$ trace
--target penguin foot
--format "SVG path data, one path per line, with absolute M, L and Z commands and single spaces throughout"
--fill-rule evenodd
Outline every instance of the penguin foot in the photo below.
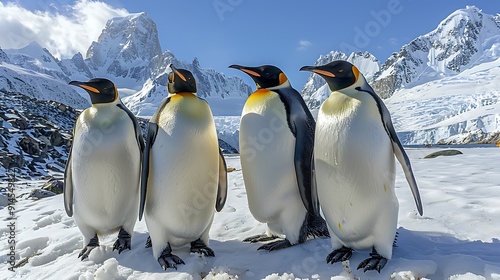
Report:
M 80 253 L 79 252 L 78 258 L 81 258 L 82 261 L 88 258 L 89 255 L 92 250 L 99 246 L 99 243 L 97 235 L 95 235 L 89 242 L 85 248 L 84 247 Z
M 282 240 L 281 240 L 268 243 L 261 246 L 256 250 L 263 250 L 274 251 L 282 249 L 289 247 L 293 246 L 292 245 L 289 240 L 286 239 Z
M 280 237 L 276 236 L 273 235 L 269 236 L 265 234 L 260 234 L 262 235 L 257 235 L 249 237 L 244 239 L 243 242 L 248 242 L 252 243 L 269 241 L 274 240 Z
M 350 259 L 352 255 L 353 250 L 344 246 L 340 248 L 333 251 L 327 256 L 326 261 L 331 264 L 338 262 L 342 262 Z
M 197 240 L 192 242 L 191 243 L 191 250 L 189 250 L 193 253 L 198 253 L 205 256 L 214 257 L 215 255 L 214 251 L 210 248 L 200 239 Z
M 171 253 L 172 251 L 170 244 L 167 245 L 167 246 L 162 252 L 159 258 L 158 257 L 158 262 L 162 268 L 163 270 L 167 270 L 169 268 L 173 268 L 177 271 L 177 265 L 180 264 L 185 264 L 183 260 L 177 256 Z
M 132 250 L 131 249 L 131 235 L 126 231 L 123 228 L 119 230 L 118 238 L 114 244 L 113 247 L 113 251 L 117 249 L 119 254 L 126 249 Z
M 305 223 L 307 226 L 307 236 L 312 238 L 319 237 L 330 237 L 330 236 L 326 222 L 321 216 L 316 216 L 313 214 L 308 212 Z
M 382 268 L 383 269 L 387 262 L 387 259 L 379 255 L 375 249 L 374 248 L 370 254 L 371 257 L 363 261 L 358 265 L 357 269 L 359 269 L 363 268 L 365 272 L 369 270 L 376 270 L 379 274 Z
M 152 243 L 151 238 L 149 235 L 145 244 L 145 248 L 150 248 L 152 247 Z

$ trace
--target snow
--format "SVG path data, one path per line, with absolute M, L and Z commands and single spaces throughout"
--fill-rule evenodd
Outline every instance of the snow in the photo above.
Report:
M 33 98 L 44 100 L 52 100 L 69 105 L 75 108 L 84 108 L 90 106 L 90 102 L 76 92 L 73 87 L 68 85 L 66 81 L 54 77 L 47 74 L 35 72 L 35 71 L 12 64 L 3 62 L 5 63 L 0 63 L 0 89 L 13 92 L 21 92 Z
M 220 213 L 216 213 L 211 232 L 210 246 L 214 249 L 216 257 L 210 258 L 189 253 L 189 248 L 185 247 L 175 251 L 187 263 L 174 270 L 162 271 L 149 249 L 143 248 L 148 234 L 144 221 L 137 222 L 132 240 L 132 249 L 119 254 L 111 249 L 116 236 L 109 236 L 101 240 L 101 246 L 93 251 L 87 261 L 80 261 L 77 256 L 82 247 L 82 237 L 72 218 L 68 217 L 64 211 L 62 195 L 36 200 L 23 197 L 15 204 L 17 220 L 16 245 L 17 261 L 30 256 L 28 263 L 12 272 L 8 270 L 7 258 L 8 248 L 7 209 L 0 209 L 3 225 L 0 229 L 0 279 L 203 279 L 337 279 L 420 279 L 500 279 L 500 243 L 498 226 L 500 222 L 500 147 L 480 147 L 460 148 L 462 155 L 424 159 L 422 157 L 440 148 L 407 148 L 419 186 L 424 206 L 424 217 L 417 216 L 413 199 L 401 168 L 397 168 L 396 191 L 400 204 L 397 246 L 394 250 L 393 258 L 380 273 L 374 272 L 364 273 L 355 269 L 359 262 L 368 257 L 368 251 L 355 251 L 346 269 L 342 264 L 327 265 L 325 259 L 331 248 L 330 241 L 326 239 L 315 239 L 293 247 L 274 252 L 256 251 L 260 244 L 250 244 L 240 241 L 246 237 L 265 232 L 265 226 L 256 221 L 249 212 L 239 158 L 238 156 L 226 156 L 227 165 L 237 169 L 228 174 L 229 187 L 227 204 Z M 41 185 L 42 181 L 15 182 L 17 195 L 27 193 L 32 189 Z M 0 187 L 6 187 L 4 181 Z
M 394 95 L 384 101 L 391 113 L 393 121 L 403 143 L 412 144 L 435 143 L 440 140 L 460 135 L 465 137 L 468 133 L 478 130 L 485 134 L 500 131 L 500 81 L 498 77 L 500 73 L 500 58 L 493 59 L 485 58 L 488 62 L 484 62 L 464 71 L 457 75 L 425 83 L 421 85 L 397 91 Z

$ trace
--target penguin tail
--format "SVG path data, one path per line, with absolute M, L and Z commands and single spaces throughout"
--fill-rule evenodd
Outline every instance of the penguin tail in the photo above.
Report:
M 330 237 L 330 236 L 326 222 L 321 216 L 312 214 L 313 213 L 308 212 L 307 217 L 307 233 L 308 237 L 313 237 L 311 238 L 320 237 Z

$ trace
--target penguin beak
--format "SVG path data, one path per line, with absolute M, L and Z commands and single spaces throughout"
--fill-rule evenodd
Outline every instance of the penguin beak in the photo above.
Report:
M 232 68 L 237 69 L 244 72 L 249 75 L 255 77 L 261 77 L 261 75 L 257 72 L 255 68 L 251 67 L 242 66 L 238 65 L 230 65 L 229 68 Z
M 334 78 L 336 77 L 335 74 L 332 73 L 328 71 L 320 69 L 320 67 L 316 66 L 302 66 L 299 71 L 308 71 L 319 74 L 320 75 Z
M 101 92 L 98 89 L 89 85 L 88 84 L 88 83 L 76 81 L 72 81 L 68 84 L 71 85 L 77 86 L 86 90 L 90 92 L 96 93 L 98 94 Z

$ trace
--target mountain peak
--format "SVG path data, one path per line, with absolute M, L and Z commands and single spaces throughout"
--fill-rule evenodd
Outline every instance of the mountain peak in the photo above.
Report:
M 156 25 L 153 21 L 144 11 L 143 13 L 131 14 L 127 16 L 114 18 L 109 20 L 99 37 L 97 42 L 93 42 L 87 52 L 87 58 L 91 63 L 93 68 L 103 73 L 104 75 L 109 74 L 120 77 L 131 77 L 137 79 L 145 78 L 145 71 L 154 57 L 161 55 L 161 50 Z
M 484 13 L 475 6 L 467 6 L 452 13 L 438 25 L 436 29 L 424 35 L 418 37 L 402 47 L 399 53 L 394 54 L 383 64 L 380 72 L 376 74 L 373 86 L 382 98 L 390 97 L 396 90 L 405 87 L 410 87 L 447 76 L 456 75 L 462 71 L 486 60 L 497 59 L 493 57 L 485 57 L 494 40 L 500 42 L 500 23 L 496 17 Z
M 7 54 L 0 48 L 0 63 L 3 62 L 11 63 L 10 62 L 10 60 Z

